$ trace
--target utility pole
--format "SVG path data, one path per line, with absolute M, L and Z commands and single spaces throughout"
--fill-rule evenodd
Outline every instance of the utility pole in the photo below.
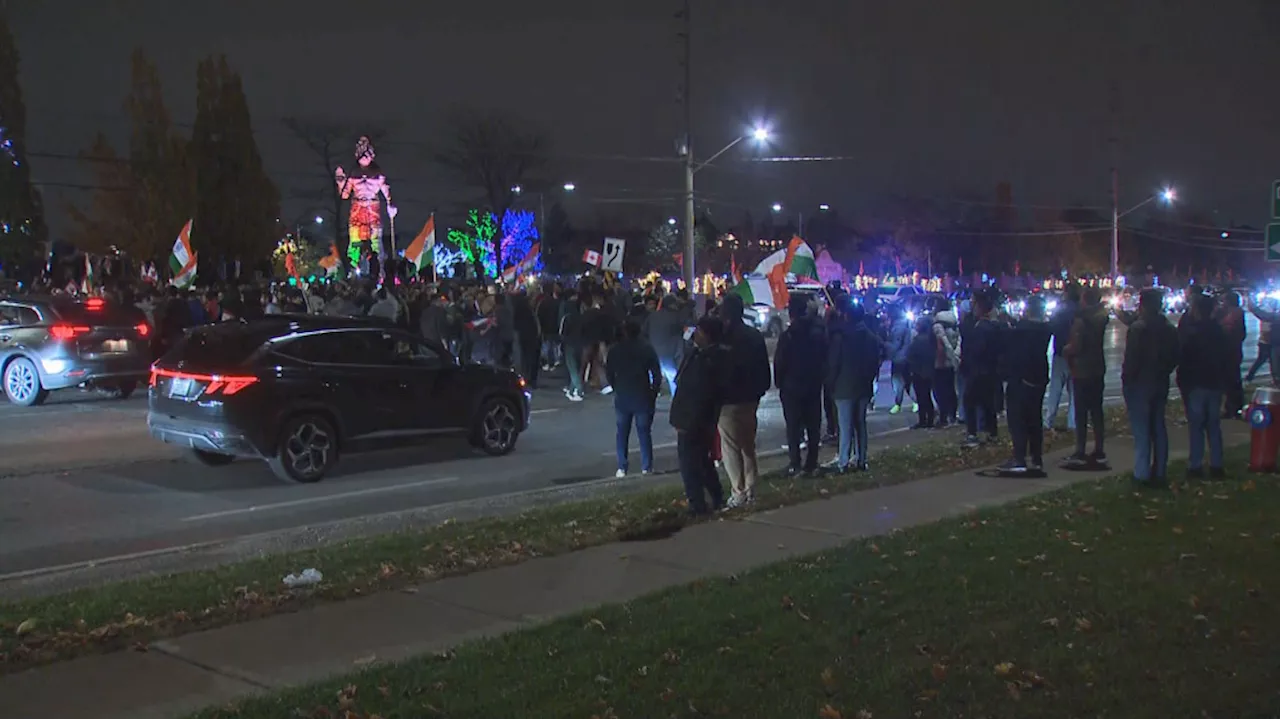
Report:
M 1113 282 L 1119 275 L 1119 254 L 1118 250 L 1120 209 L 1119 208 L 1118 159 L 1118 115 L 1119 93 L 1117 82 L 1113 77 L 1109 90 L 1110 132 L 1108 141 L 1111 164 L 1111 183 L 1112 217 L 1110 256 L 1110 272 Z
M 692 139 L 692 126 L 693 118 L 691 98 L 691 82 L 692 78 L 691 63 L 691 35 L 692 31 L 691 16 L 691 0 L 684 0 L 683 14 L 684 30 L 684 73 L 683 98 L 685 116 L 684 121 L 684 179 L 685 198 L 683 231 L 684 235 L 683 279 L 689 292 L 693 292 L 695 273 L 695 257 L 696 253 L 694 228 L 695 218 L 694 177 L 695 169 Z

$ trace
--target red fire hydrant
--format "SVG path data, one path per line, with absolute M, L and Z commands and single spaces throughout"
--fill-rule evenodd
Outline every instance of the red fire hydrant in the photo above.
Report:
M 1259 387 L 1255 391 L 1250 405 L 1247 410 L 1247 417 L 1252 429 L 1249 470 L 1253 472 L 1275 472 L 1277 468 L 1277 458 L 1280 453 L 1280 422 L 1276 421 L 1276 414 L 1280 409 L 1280 390 L 1270 387 Z

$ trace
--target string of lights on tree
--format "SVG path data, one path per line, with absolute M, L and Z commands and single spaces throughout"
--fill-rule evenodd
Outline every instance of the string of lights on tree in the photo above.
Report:
M 16 168 L 22 166 L 17 154 L 12 139 L 8 137 L 8 128 L 0 125 L 0 151 L 11 163 L 12 167 Z M 12 231 L 12 226 L 9 218 L 4 218 L 0 223 L 0 232 L 7 234 Z M 31 220 L 28 218 L 22 219 L 21 230 L 29 234 Z
M 523 261 L 539 238 L 534 212 L 524 210 L 506 210 L 500 228 L 495 216 L 490 212 L 472 209 L 463 228 L 450 228 L 446 240 L 457 248 L 456 260 L 474 264 L 479 261 L 488 277 L 495 278 L 499 275 L 494 250 L 494 240 L 501 228 L 501 243 L 504 268 L 517 264 Z M 441 258 L 453 259 L 451 249 L 441 248 L 437 250 L 436 265 L 438 270 L 443 263 Z M 532 269 L 537 270 L 543 269 L 540 257 Z M 452 268 L 446 276 L 452 276 Z

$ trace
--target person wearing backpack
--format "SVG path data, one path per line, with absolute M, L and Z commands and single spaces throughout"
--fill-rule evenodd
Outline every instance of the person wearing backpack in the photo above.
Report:
M 1141 485 L 1158 488 L 1167 487 L 1168 439 L 1166 412 L 1171 375 L 1178 365 L 1180 349 L 1178 331 L 1163 314 L 1163 292 L 1149 288 L 1140 294 L 1138 317 L 1128 328 L 1121 374 L 1123 393 L 1135 444 L 1133 480 Z

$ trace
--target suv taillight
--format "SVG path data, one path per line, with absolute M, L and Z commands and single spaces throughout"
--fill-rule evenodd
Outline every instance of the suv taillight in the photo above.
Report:
M 191 373 L 153 368 L 151 372 L 150 387 L 156 387 L 159 377 L 164 377 L 173 380 L 189 380 L 200 383 L 204 386 L 194 397 L 216 395 L 231 396 L 258 382 L 258 378 L 254 376 L 215 375 Z
M 91 328 L 87 326 L 76 326 L 59 324 L 50 327 L 49 332 L 50 336 L 56 340 L 69 340 L 74 338 L 79 335 L 90 333 Z

